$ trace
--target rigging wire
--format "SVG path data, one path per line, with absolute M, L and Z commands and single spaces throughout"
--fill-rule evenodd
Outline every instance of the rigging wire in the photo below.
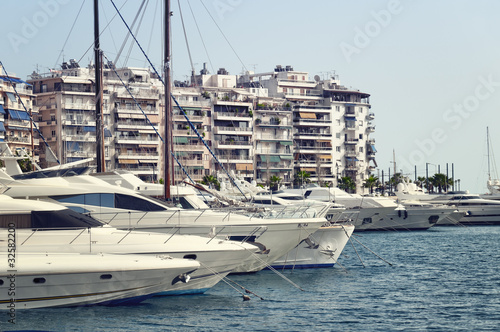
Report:
M 203 46 L 211 68 L 213 73 L 215 73 L 214 67 L 213 65 L 206 46 L 202 35 L 195 16 L 191 6 L 189 0 L 187 0 L 188 5 L 192 14 L 196 27 L 200 36 L 201 41 Z
M 227 175 L 230 180 L 233 184 L 241 193 L 246 200 L 246 196 L 236 183 L 233 178 L 218 159 L 208 145 L 196 128 L 194 124 L 190 121 L 186 113 L 177 101 L 175 97 L 171 94 L 170 96 L 176 104 L 186 119 L 188 123 L 191 128 L 202 142 L 213 157 L 221 167 Z M 157 75 L 162 84 L 165 86 L 165 82 L 161 78 L 156 69 L 138 41 L 116 6 L 113 0 L 110 0 L 117 12 L 123 22 L 131 35 L 136 42 L 141 51 L 148 61 L 152 67 L 152 68 Z
M 115 58 L 114 64 L 118 64 L 119 57 L 120 57 L 123 50 L 125 46 L 128 41 L 130 34 L 126 34 L 125 38 Z M 131 27 L 135 27 L 134 26 L 139 15 L 146 0 L 142 0 L 141 4 L 133 21 L 132 22 Z
M 132 93 L 128 87 L 123 81 L 119 75 L 113 65 L 111 67 L 115 74 L 117 76 L 121 83 L 125 88 L 136 104 L 137 106 L 143 114 L 148 124 L 151 125 L 155 132 L 162 142 L 163 143 L 165 144 L 164 140 L 152 123 Z M 181 164 L 175 155 L 172 153 L 173 158 L 175 159 L 179 166 L 184 172 L 187 176 L 191 182 L 195 183 Z M 109 60 L 104 53 L 103 51 L 102 54 L 103 56 L 108 62 Z
M 148 0 L 145 6 L 140 19 L 137 26 L 135 34 L 138 35 L 142 22 L 143 19 L 147 9 L 147 5 L 149 4 L 149 0 Z M 124 65 L 125 67 L 130 57 L 130 55 L 132 51 L 134 43 L 131 43 L 126 57 L 125 60 Z
M 203 0 L 200 0 L 201 3 L 206 10 L 209 15 L 214 23 L 217 27 L 224 38 L 242 65 L 246 72 L 247 71 L 249 70 L 247 68 L 235 50 L 232 45 L 229 41 L 216 21 L 211 14 L 208 9 L 203 2 Z
M 18 92 L 4 65 L 3 65 L 2 61 L 0 61 L 0 65 L 5 73 L 6 76 L 9 81 L 15 92 L 15 93 L 19 99 L 19 101 L 27 114 L 30 118 L 31 122 L 35 129 L 42 139 L 45 144 L 46 148 L 46 149 L 50 150 L 51 154 L 55 157 L 57 164 L 61 164 L 58 158 L 57 157 L 50 148 L 46 140 L 39 129 L 36 123 L 33 119 L 32 114 L 29 113 L 27 109 Z
M 189 46 L 188 40 L 184 23 L 181 7 L 180 2 L 180 0 L 178 0 L 178 4 L 181 21 L 185 40 L 189 58 L 190 61 L 193 78 L 194 79 L 195 70 L 194 67 L 190 49 Z M 196 82 L 194 82 L 194 83 L 196 87 Z
M 109 22 L 107 18 L 104 6 L 101 1 L 100 6 L 101 4 L 101 11 L 107 23 L 108 22 Z M 117 49 L 114 37 L 113 36 L 112 31 L 111 29 L 107 30 L 109 31 L 111 38 L 111 40 L 116 51 Z
M 75 19 L 70 29 L 67 37 L 63 45 L 58 57 L 54 66 L 54 68 L 56 68 L 59 62 L 59 60 L 64 51 L 64 49 L 74 28 L 77 21 L 84 5 L 86 0 L 83 0 L 79 10 Z
M 149 53 L 152 39 L 154 29 L 157 15 L 153 15 L 153 17 L 152 22 L 150 35 L 147 48 L 147 52 Z M 158 5 L 159 1 L 156 1 L 155 6 L 154 13 L 157 13 Z M 144 67 L 146 67 L 146 60 L 144 60 L 143 68 Z
M 94 41 L 93 40 L 91 44 L 84 53 L 77 62 L 78 63 L 82 62 L 81 61 L 86 55 L 94 46 Z M 99 38 L 102 35 L 109 25 L 110 25 L 117 15 L 116 13 L 111 19 L 109 22 L 102 30 L 99 34 Z M 120 10 L 125 6 L 128 1 L 129 0 L 125 0 L 125 1 L 123 4 L 120 8 Z

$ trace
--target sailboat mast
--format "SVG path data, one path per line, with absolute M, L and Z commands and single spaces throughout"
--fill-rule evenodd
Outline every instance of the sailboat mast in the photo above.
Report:
M 487 151 L 488 173 L 488 179 L 491 180 L 490 165 L 490 155 L 489 140 L 489 127 L 487 127 Z
M 170 186 L 171 182 L 171 174 L 172 160 L 171 155 L 172 133 L 172 114 L 171 91 L 170 68 L 170 16 L 171 18 L 170 9 L 170 0 L 165 0 L 165 4 L 164 40 L 165 38 L 164 47 L 164 66 L 165 98 L 164 102 L 165 122 L 164 156 L 164 172 L 165 176 L 164 187 L 164 199 L 167 201 L 171 200 Z
M 98 0 L 94 0 L 94 35 L 95 79 L 95 101 L 96 139 L 96 152 L 97 172 L 103 172 L 104 170 L 103 164 L 104 164 L 103 156 L 102 131 L 102 95 L 101 56 L 99 36 L 99 5 Z

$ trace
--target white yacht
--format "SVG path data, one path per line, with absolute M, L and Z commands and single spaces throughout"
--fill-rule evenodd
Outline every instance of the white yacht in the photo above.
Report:
M 0 194 L 0 238 L 7 239 L 9 232 L 8 228 L 11 223 L 15 224 L 17 244 L 16 245 L 17 253 L 29 252 L 48 253 L 100 253 L 123 254 L 160 255 L 177 258 L 197 260 L 202 266 L 191 274 L 189 283 L 177 283 L 162 292 L 163 295 L 172 295 L 198 293 L 205 292 L 219 282 L 222 278 L 247 261 L 253 262 L 255 253 L 261 251 L 256 246 L 246 243 L 216 239 L 211 241 L 204 237 L 175 234 L 175 230 L 170 229 L 170 233 L 142 232 L 121 230 L 105 225 L 88 216 L 80 214 L 61 205 L 43 201 L 34 201 L 22 199 L 15 199 Z M 0 252 L 7 252 L 8 246 L 7 241 L 0 241 Z
M 0 252 L 0 310 L 15 311 L 15 310 L 51 307 L 93 305 L 118 305 L 139 303 L 158 293 L 171 288 L 177 283 L 183 283 L 189 274 L 199 268 L 200 264 L 195 260 L 165 258 L 146 255 L 119 255 L 97 254 L 59 253 L 43 253 L 25 252 L 20 247 L 12 261 L 7 251 Z
M 415 186 L 411 184 L 407 185 L 401 184 L 398 188 L 397 195 L 400 200 L 417 200 L 435 205 L 444 205 L 456 208 L 462 215 L 457 219 L 450 217 L 439 224 L 456 224 L 458 223 L 466 225 L 491 225 L 500 224 L 500 201 L 483 198 L 476 194 L 471 194 L 467 192 L 458 192 L 443 194 L 428 194 L 424 193 Z
M 445 207 L 413 207 L 407 210 L 404 205 L 400 204 L 389 198 L 377 196 L 363 196 L 355 194 L 349 194 L 338 188 L 328 188 L 312 186 L 304 189 L 288 189 L 284 191 L 296 192 L 303 192 L 305 198 L 323 201 L 332 201 L 344 205 L 346 209 L 340 221 L 351 221 L 355 226 L 355 231 L 372 230 L 424 230 L 433 226 L 439 221 L 455 211 L 455 208 Z
M 303 241 L 295 248 L 274 262 L 271 266 L 277 269 L 291 269 L 320 268 L 333 267 L 338 259 L 354 230 L 356 226 L 348 224 L 343 225 L 327 225 L 323 226 Z
M 257 211 L 248 216 L 229 210 L 219 212 L 212 210 L 191 210 L 169 207 L 155 199 L 141 195 L 132 190 L 108 184 L 94 176 L 85 175 L 62 178 L 33 179 L 16 181 L 4 174 L 0 182 L 7 187 L 5 194 L 15 198 L 29 198 L 57 202 L 80 212 L 84 212 L 117 228 L 154 232 L 209 236 L 256 244 L 260 248 L 259 255 L 254 255 L 247 260 L 242 259 L 240 265 L 232 271 L 237 272 L 255 272 L 265 267 L 292 249 L 300 242 L 326 222 L 326 218 L 286 218 L 282 216 L 273 216 Z

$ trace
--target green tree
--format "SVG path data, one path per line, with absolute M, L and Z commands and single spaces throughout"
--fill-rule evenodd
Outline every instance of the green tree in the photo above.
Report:
M 349 177 L 342 177 L 339 182 L 339 188 L 346 191 L 346 192 L 350 192 L 354 190 L 355 190 L 356 186 L 355 182 Z
M 220 190 L 220 184 L 216 177 L 215 177 L 212 175 L 205 175 L 201 183 L 205 185 L 212 186 L 217 190 Z
M 310 173 L 309 173 L 305 171 L 297 171 L 294 176 L 294 184 L 296 185 L 300 185 L 310 183 Z
M 376 177 L 372 175 L 370 175 L 366 180 L 365 178 L 364 186 L 365 188 L 369 188 L 370 190 L 370 194 L 374 193 L 373 192 L 373 187 L 378 185 L 379 180 L 378 177 Z
M 434 187 L 437 188 L 439 193 L 442 193 L 442 191 L 448 192 L 448 187 L 453 184 L 453 180 L 448 178 L 445 174 L 439 173 L 437 173 L 430 179 Z
M 273 190 L 277 190 L 279 189 L 279 185 L 282 180 L 279 176 L 274 175 L 270 177 L 270 189 Z

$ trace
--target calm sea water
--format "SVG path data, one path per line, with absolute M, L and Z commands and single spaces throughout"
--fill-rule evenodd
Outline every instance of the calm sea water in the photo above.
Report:
M 394 266 L 388 265 L 354 241 L 356 249 L 363 262 L 363 266 L 352 246 L 348 245 L 339 261 L 346 270 L 339 267 L 328 269 L 283 271 L 283 275 L 302 287 L 304 291 L 299 290 L 271 271 L 264 271 L 251 275 L 229 276 L 233 280 L 265 298 L 261 300 L 254 297 L 244 303 L 240 294 L 226 284 L 220 283 L 204 295 L 154 298 L 140 305 L 127 307 L 94 307 L 17 311 L 17 325 L 7 324 L 7 317 L 0 318 L 1 330 L 98 331 L 158 331 L 162 330 L 183 331 L 374 331 L 401 330 L 417 331 L 426 330 L 442 331 L 457 330 L 500 330 L 500 226 L 470 227 L 436 227 L 422 232 L 372 232 L 357 234 L 355 238 Z

